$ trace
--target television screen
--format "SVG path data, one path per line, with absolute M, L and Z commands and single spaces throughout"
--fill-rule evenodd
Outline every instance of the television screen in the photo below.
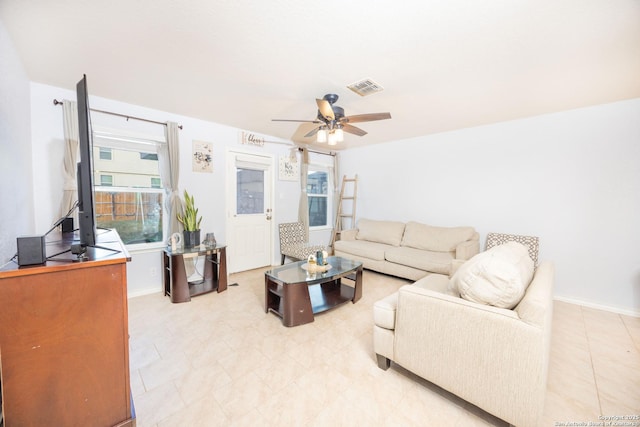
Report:
M 93 171 L 93 161 L 92 156 L 93 145 L 89 103 L 88 96 L 86 75 L 77 83 L 77 97 L 79 140 L 80 161 L 78 165 L 77 173 L 79 234 L 81 246 L 96 246 L 96 224 L 94 200 Z

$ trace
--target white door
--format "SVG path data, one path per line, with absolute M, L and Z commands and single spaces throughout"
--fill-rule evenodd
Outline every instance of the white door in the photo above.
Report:
M 228 197 L 229 215 L 229 229 L 227 233 L 228 247 L 229 272 L 238 272 L 271 265 L 272 255 L 272 209 L 273 179 L 272 175 L 273 163 L 273 157 L 251 154 L 230 151 L 227 156 L 229 191 Z

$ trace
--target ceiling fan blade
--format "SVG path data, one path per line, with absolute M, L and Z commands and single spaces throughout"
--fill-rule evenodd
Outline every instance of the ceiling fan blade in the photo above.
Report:
M 316 99 L 316 102 L 318 106 L 318 108 L 323 117 L 329 121 L 335 120 L 335 117 L 333 109 L 330 103 L 327 101 L 323 99 Z
M 391 119 L 391 116 L 389 112 L 385 112 L 383 113 L 374 113 L 355 115 L 345 117 L 342 121 L 345 123 L 353 123 L 364 122 L 375 121 L 380 120 Z
M 359 128 L 345 123 L 344 125 L 343 123 L 343 131 L 346 132 L 360 136 L 364 136 L 368 133 L 362 129 Z
M 317 127 L 315 128 L 303 136 L 306 138 L 311 137 L 315 135 L 316 135 L 319 130 L 320 127 Z
M 305 120 L 287 119 L 272 119 L 272 121 L 291 122 L 313 123 L 322 123 L 318 120 Z
M 315 138 L 309 138 L 305 136 L 308 133 L 313 131 L 317 132 L 318 126 L 310 123 L 301 123 L 291 137 L 291 140 L 295 142 L 308 143 L 314 142 Z

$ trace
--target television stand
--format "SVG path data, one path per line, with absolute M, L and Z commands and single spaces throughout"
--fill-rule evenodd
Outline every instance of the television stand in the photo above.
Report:
M 60 426 L 135 426 L 130 386 L 128 311 L 126 265 L 130 258 L 126 248 L 115 231 L 100 236 L 98 243 L 110 251 L 87 248 L 87 262 L 74 263 L 70 248 L 74 240 L 73 234 L 57 234 L 47 242 L 47 250 L 60 252 L 56 260 L 48 259 L 44 265 L 30 266 L 5 265 L 0 270 L 0 378 L 2 395 L 0 399 L 5 426 L 55 425 Z

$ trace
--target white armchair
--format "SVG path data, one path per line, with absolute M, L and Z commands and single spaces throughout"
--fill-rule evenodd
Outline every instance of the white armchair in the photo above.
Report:
M 512 310 L 480 304 L 463 299 L 449 291 L 449 276 L 432 274 L 411 285 L 402 286 L 398 292 L 376 303 L 374 307 L 374 347 L 379 367 L 386 370 L 392 361 L 511 424 L 523 427 L 535 427 L 539 425 L 544 407 L 551 330 L 554 265 L 545 261 L 538 266 L 522 300 Z

